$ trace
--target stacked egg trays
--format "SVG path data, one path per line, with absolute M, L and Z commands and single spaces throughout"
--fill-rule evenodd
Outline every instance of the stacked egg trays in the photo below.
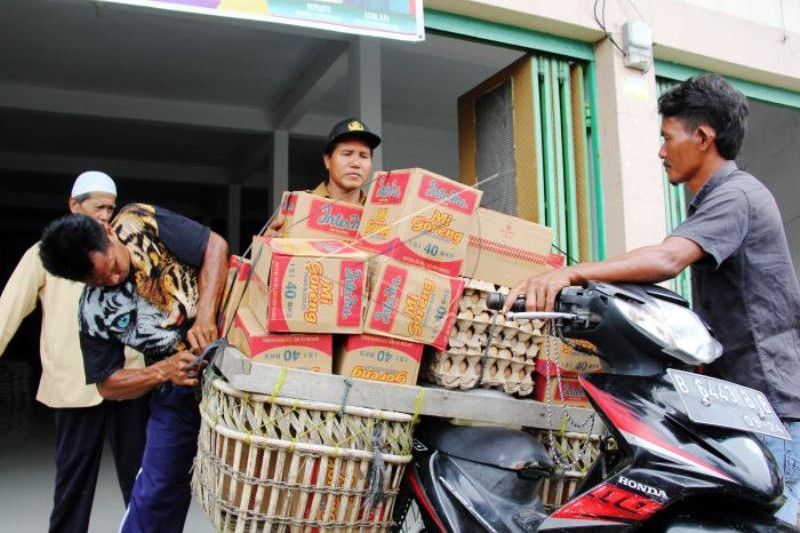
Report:
M 423 367 L 423 374 L 430 381 L 446 388 L 466 390 L 478 387 L 497 389 L 511 395 L 528 396 L 534 392 L 536 358 L 543 336 L 541 329 L 543 323 L 539 321 L 508 321 L 503 313 L 498 313 L 492 326 L 494 312 L 489 310 L 486 304 L 488 295 L 496 291 L 507 296 L 509 288 L 475 280 L 467 280 L 460 304 L 456 322 L 450 333 L 447 350 L 429 355 Z M 485 360 L 486 368 L 482 369 L 484 354 L 488 346 Z

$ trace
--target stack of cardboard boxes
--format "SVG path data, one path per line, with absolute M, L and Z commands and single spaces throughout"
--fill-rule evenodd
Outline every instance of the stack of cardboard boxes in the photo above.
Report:
M 229 341 L 250 357 L 269 363 L 356 378 L 415 385 L 425 344 L 441 353 L 448 351 L 467 277 L 512 287 L 522 279 L 561 264 L 564 258 L 550 253 L 551 229 L 480 207 L 481 191 L 418 168 L 377 173 L 364 208 L 297 192 L 285 193 L 280 210 L 284 222 L 280 238 L 254 237 L 251 261 L 236 259 L 231 263 L 230 295 L 220 323 L 224 331 L 230 330 Z M 543 378 L 555 363 L 541 362 L 537 367 Z
M 482 192 L 419 168 L 378 174 L 364 208 L 296 192 L 284 194 L 280 213 L 284 220 L 281 238 L 254 237 L 250 265 L 239 259 L 232 263 L 230 295 L 221 323 L 230 325 L 229 341 L 250 357 L 266 362 L 321 372 L 334 372 L 351 377 L 415 385 L 425 343 L 443 349 L 455 318 L 464 283 L 458 276 L 467 249 L 469 228 L 482 196 Z

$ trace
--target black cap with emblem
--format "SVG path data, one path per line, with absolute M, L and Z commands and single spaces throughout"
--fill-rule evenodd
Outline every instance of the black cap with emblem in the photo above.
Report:
M 337 143 L 352 138 L 361 139 L 372 149 L 376 148 L 381 142 L 381 138 L 369 130 L 363 122 L 355 118 L 349 118 L 336 123 L 329 133 L 328 140 L 324 153 L 327 155 L 332 153 Z

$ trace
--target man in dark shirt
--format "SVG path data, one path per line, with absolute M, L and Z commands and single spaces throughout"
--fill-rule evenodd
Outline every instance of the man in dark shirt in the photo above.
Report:
M 217 337 L 215 318 L 226 273 L 227 245 L 221 237 L 198 223 L 161 208 L 142 204 L 132 204 L 123 208 L 111 224 L 102 224 L 82 215 L 69 215 L 51 224 L 43 235 L 40 252 L 44 267 L 54 275 L 87 283 L 79 304 L 80 340 L 87 382 L 96 384 L 103 398 L 117 400 L 140 397 L 152 391 L 144 456 L 121 528 L 123 532 L 182 531 L 190 500 L 190 471 L 196 448 L 199 414 L 192 386 L 197 385 L 196 370 L 191 365 L 196 355 Z M 147 366 L 142 369 L 125 369 L 123 351 L 126 345 L 144 353 Z
M 759 435 L 771 450 L 784 474 L 786 503 L 776 516 L 795 524 L 800 486 L 800 394 L 797 383 L 800 372 L 800 288 L 792 262 L 779 212 L 773 196 L 757 179 L 736 167 L 735 160 L 743 141 L 748 111 L 746 99 L 719 76 L 702 75 L 678 85 L 659 99 L 664 143 L 659 153 L 671 184 L 685 183 L 694 194 L 686 221 L 659 245 L 637 249 L 602 263 L 585 263 L 552 271 L 525 281 L 515 291 L 527 295 L 527 307 L 532 310 L 551 310 L 558 292 L 566 286 L 584 284 L 588 280 L 649 283 L 670 279 L 691 264 L 694 287 L 694 308 L 713 328 L 724 349 L 724 355 L 708 368 L 708 374 L 763 391 L 793 437 L 791 442 Z

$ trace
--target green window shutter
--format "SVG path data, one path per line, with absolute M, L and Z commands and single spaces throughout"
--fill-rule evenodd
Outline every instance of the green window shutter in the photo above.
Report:
M 587 89 L 587 63 L 538 54 L 533 57 L 536 76 L 534 93 L 535 125 L 538 159 L 541 163 L 537 169 L 537 193 L 539 222 L 552 228 L 554 232 L 554 245 L 560 251 L 566 254 L 570 263 L 601 259 L 603 254 L 601 195 L 594 173 L 598 171 L 592 152 L 593 139 L 592 130 L 591 104 L 586 95 L 594 92 Z

